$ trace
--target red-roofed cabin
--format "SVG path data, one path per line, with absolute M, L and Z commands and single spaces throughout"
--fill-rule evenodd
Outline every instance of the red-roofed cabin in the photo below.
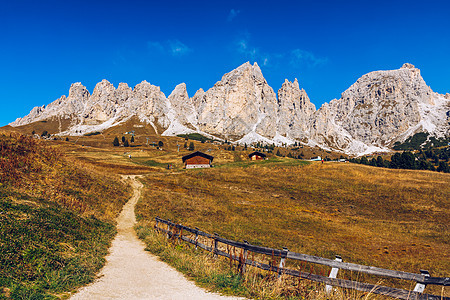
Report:
M 250 154 L 249 155 L 250 160 L 264 160 L 266 157 L 267 156 L 263 153 L 256 151 Z
M 195 152 L 182 157 L 182 160 L 184 164 L 186 169 L 195 168 L 210 168 L 214 157 L 199 151 Z

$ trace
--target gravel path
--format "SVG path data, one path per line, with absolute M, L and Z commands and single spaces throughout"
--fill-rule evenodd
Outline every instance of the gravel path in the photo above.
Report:
M 133 228 L 136 222 L 134 208 L 140 196 L 141 183 L 133 176 L 126 176 L 131 180 L 134 190 L 134 194 L 124 207 L 117 220 L 117 234 L 111 245 L 110 253 L 106 258 L 106 264 L 99 274 L 99 278 L 89 285 L 80 289 L 71 299 L 194 299 L 243 299 L 223 296 L 206 292 L 189 281 L 180 273 L 145 250 L 145 244 L 138 239 Z

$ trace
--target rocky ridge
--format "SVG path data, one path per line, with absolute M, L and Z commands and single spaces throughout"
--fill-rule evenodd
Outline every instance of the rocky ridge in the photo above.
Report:
M 141 82 L 132 89 L 125 83 L 120 83 L 117 89 L 105 79 L 96 85 L 91 95 L 81 83 L 71 84 L 68 97 L 64 96 L 46 106 L 36 107 L 27 116 L 18 119 L 9 125 L 19 126 L 56 117 L 70 120 L 71 126 L 60 135 L 77 135 L 114 126 L 136 115 L 141 122 L 152 126 L 158 134 L 171 135 L 196 132 L 215 137 L 248 144 L 259 141 L 267 143 L 288 144 L 298 141 L 307 144 L 330 148 L 354 154 L 384 150 L 398 140 L 403 140 L 417 132 L 426 131 L 438 137 L 450 135 L 450 94 L 442 95 L 433 92 L 420 75 L 420 70 L 407 63 L 397 70 L 371 72 L 361 77 L 337 99 L 323 104 L 317 111 L 304 89 L 300 88 L 297 78 L 292 82 L 286 80 L 276 94 L 266 81 L 258 65 L 247 62 L 225 75 L 209 91 L 198 90 L 193 97 L 189 97 L 184 83 L 178 85 L 167 98 L 160 88 L 145 81 Z M 158 132 L 158 128 L 162 128 L 164 132 Z

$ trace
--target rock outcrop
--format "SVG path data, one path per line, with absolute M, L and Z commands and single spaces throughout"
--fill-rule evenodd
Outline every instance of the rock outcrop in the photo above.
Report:
M 312 104 L 305 90 L 300 88 L 296 78 L 292 83 L 286 79 L 282 86 L 278 91 L 278 120 L 277 129 L 279 134 L 293 140 L 307 140 L 309 137 L 309 122 L 316 109 L 314 104 Z
M 175 135 L 181 133 L 196 132 L 243 143 L 262 141 L 266 143 L 291 143 L 295 141 L 341 150 L 350 153 L 361 153 L 379 150 L 420 131 L 426 131 L 436 136 L 450 136 L 450 94 L 442 95 L 433 92 L 420 75 L 420 70 L 407 63 L 397 70 L 371 72 L 361 77 L 337 99 L 324 104 L 317 110 L 304 89 L 300 89 L 297 79 L 292 82 L 285 80 L 277 96 L 264 78 L 258 65 L 247 63 L 224 75 L 210 90 L 199 89 L 191 99 L 184 83 L 179 84 L 168 97 L 156 86 L 144 81 L 132 88 L 121 82 L 116 90 L 106 79 L 97 84 L 91 96 L 82 83 L 74 83 L 70 88 L 68 97 L 64 96 L 46 106 L 36 107 L 27 116 L 18 119 L 9 125 L 18 126 L 56 117 L 70 119 L 72 125 L 63 134 L 81 134 L 114 126 L 134 116 L 144 123 L 150 124 L 158 132 L 157 128 L 162 128 L 164 135 Z
M 431 128 L 446 126 L 442 122 L 442 117 L 430 118 L 425 111 L 438 110 L 442 108 L 440 96 L 432 91 L 420 75 L 420 70 L 409 64 L 404 64 L 402 68 L 397 70 L 371 72 L 358 79 L 356 83 L 344 92 L 339 100 L 331 101 L 328 109 L 331 113 L 335 124 L 339 126 L 353 138 L 368 145 L 385 146 L 391 143 L 404 133 L 415 127 L 419 130 L 435 131 Z M 322 132 L 325 136 L 329 136 L 328 132 Z M 423 124 L 422 128 L 418 128 L 419 124 Z
M 213 135 L 235 140 L 251 132 L 255 132 L 260 135 L 271 138 L 275 136 L 276 130 L 275 123 L 276 125 L 277 102 L 275 93 L 265 80 L 258 65 L 246 63 L 231 72 L 224 75 L 221 80 L 205 93 L 201 91 L 197 92 L 194 98 L 195 105 L 198 109 L 198 128 L 202 131 Z

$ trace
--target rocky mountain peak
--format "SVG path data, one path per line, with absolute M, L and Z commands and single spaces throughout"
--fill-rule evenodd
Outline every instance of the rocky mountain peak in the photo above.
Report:
M 201 105 L 199 105 L 199 98 L 196 93 L 195 105 L 199 108 L 198 115 L 198 128 L 202 131 L 231 139 L 239 139 L 251 131 L 258 134 L 273 137 L 276 132 L 276 110 L 277 102 L 275 94 L 264 78 L 260 69 L 256 63 L 252 65 L 247 62 L 223 76 L 221 81 L 218 82 L 201 97 Z
M 315 105 L 311 103 L 309 97 L 304 89 L 300 89 L 297 78 L 292 83 L 286 79 L 278 91 L 278 126 L 277 124 L 278 133 L 283 136 L 292 139 L 305 139 L 309 130 L 308 126 L 309 120 L 312 115 L 316 110 Z
M 86 102 L 88 99 L 90 95 L 90 94 L 86 88 L 86 87 L 81 84 L 81 82 L 77 82 L 72 84 L 69 90 L 69 93 L 68 98 L 71 99 L 78 99 L 82 101 L 82 102 Z
M 404 63 L 402 67 L 400 68 L 403 69 L 415 69 L 415 66 L 412 64 L 408 63 Z
M 190 98 L 188 96 L 186 85 L 185 83 L 182 83 L 178 84 L 169 96 L 168 98 L 170 99 L 173 98 L 179 98 L 186 99 Z

